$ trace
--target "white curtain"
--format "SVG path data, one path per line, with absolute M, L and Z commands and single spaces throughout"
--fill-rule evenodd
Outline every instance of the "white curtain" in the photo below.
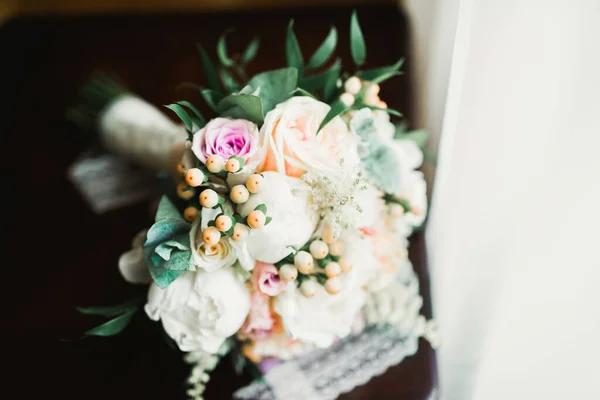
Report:
M 600 0 L 426 0 L 406 0 L 405 5 L 414 23 L 418 69 L 426 72 L 420 82 L 421 124 L 439 133 L 439 156 L 427 235 L 433 285 L 434 311 L 445 341 L 439 353 L 441 398 L 451 400 L 476 399 L 600 399 L 600 184 Z

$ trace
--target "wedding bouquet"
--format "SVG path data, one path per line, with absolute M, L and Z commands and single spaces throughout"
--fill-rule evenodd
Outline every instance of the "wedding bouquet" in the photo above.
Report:
M 418 169 L 423 160 L 421 132 L 407 132 L 404 126 L 391 123 L 390 115 L 401 116 L 379 98 L 379 84 L 401 73 L 402 59 L 390 66 L 364 70 L 366 48 L 356 14 L 351 15 L 351 55 L 356 67 L 353 73 L 342 72 L 340 60 L 330 63 L 338 39 L 335 27 L 306 63 L 290 22 L 287 33 L 285 52 L 288 66 L 247 78 L 244 67 L 257 55 L 258 40 L 253 40 L 240 56 L 229 56 L 224 33 L 217 44 L 219 63 L 216 67 L 204 49 L 199 47 L 208 86 L 199 88 L 210 115 L 184 100 L 167 106 L 184 125 L 173 125 L 145 103 L 107 80 L 87 87 L 87 101 L 99 111 L 105 146 L 157 169 L 170 169 L 177 182 L 172 196 L 162 196 L 153 225 L 136 236 L 131 250 L 122 255 L 118 266 L 127 282 L 150 285 L 143 309 L 151 320 L 160 322 L 192 367 L 187 395 L 200 400 L 211 372 L 224 354 L 235 351 L 266 374 L 272 366 L 329 346 L 373 326 L 390 326 L 402 335 L 424 336 L 437 343 L 434 325 L 418 315 L 422 302 L 408 256 L 408 237 L 424 220 L 427 208 L 426 183 Z M 138 308 L 133 302 L 113 308 L 82 308 L 82 312 L 118 315 L 87 334 L 106 336 L 121 332 Z M 87 109 L 79 107 L 79 116 Z

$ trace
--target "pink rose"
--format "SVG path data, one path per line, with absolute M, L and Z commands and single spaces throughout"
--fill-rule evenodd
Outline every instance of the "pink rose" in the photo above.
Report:
M 267 337 L 271 332 L 274 324 L 274 320 L 269 303 L 269 297 L 257 290 L 256 290 L 251 293 L 250 300 L 250 312 L 245 322 L 241 328 L 241 336 L 245 337 L 249 336 L 255 339 Z
M 247 161 L 256 152 L 258 139 L 258 127 L 250 121 L 239 119 L 216 118 L 208 122 L 206 126 L 193 135 L 192 151 L 201 162 L 205 163 L 207 158 L 212 155 L 219 155 L 226 160 L 232 156 L 238 156 Z
M 269 296 L 276 296 L 287 288 L 287 282 L 280 278 L 277 268 L 274 265 L 258 262 L 255 267 L 253 273 L 253 277 L 252 277 L 255 289 Z

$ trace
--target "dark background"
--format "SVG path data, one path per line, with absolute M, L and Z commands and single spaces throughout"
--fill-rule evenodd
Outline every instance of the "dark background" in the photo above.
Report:
M 103 321 L 76 313 L 77 305 L 111 305 L 144 293 L 145 289 L 125 284 L 117 270 L 118 256 L 129 248 L 133 235 L 151 224 L 151 201 L 95 216 L 66 177 L 66 170 L 89 145 L 83 132 L 64 118 L 65 110 L 75 101 L 78 88 L 95 69 L 117 73 L 131 90 L 157 106 L 184 99 L 200 104 L 194 92 L 175 89 L 183 81 L 203 82 L 203 72 L 195 45 L 199 40 L 216 60 L 214 49 L 218 37 L 227 27 L 237 27 L 228 37 L 229 52 L 241 52 L 252 36 L 258 33 L 262 42 L 257 58 L 248 68 L 250 74 L 283 66 L 285 30 L 290 16 L 296 17 L 295 30 L 306 59 L 317 48 L 333 23 L 339 29 L 338 55 L 350 66 L 348 29 L 351 7 L 266 11 L 74 17 L 18 17 L 0 26 L 0 175 L 2 186 L 2 326 L 3 340 L 4 392 L 12 388 L 21 400 L 55 396 L 62 399 L 183 399 L 188 368 L 162 338 L 161 328 L 139 312 L 126 332 L 114 338 L 63 342 L 80 337 L 85 330 Z M 365 34 L 369 66 L 387 65 L 406 55 L 405 74 L 382 85 L 382 99 L 411 119 L 412 107 L 408 20 L 395 6 L 359 7 L 359 18 Z M 435 385 L 435 365 L 433 352 L 427 343 L 421 339 L 419 353 L 342 398 L 347 399 L 399 399 L 414 400 L 428 398 Z M 251 379 L 234 373 L 229 360 L 225 359 L 214 373 L 206 394 L 207 399 L 229 399 L 233 391 Z M 420 277 L 425 299 L 425 315 L 431 315 L 423 238 L 419 232 L 412 241 L 411 254 Z

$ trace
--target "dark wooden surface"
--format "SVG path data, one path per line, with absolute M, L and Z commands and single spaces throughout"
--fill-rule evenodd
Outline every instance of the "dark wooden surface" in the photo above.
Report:
M 150 203 L 139 204 L 98 216 L 92 212 L 66 178 L 66 169 L 87 146 L 79 129 L 64 119 L 64 110 L 74 101 L 77 88 L 95 68 L 117 73 L 135 92 L 157 105 L 183 99 L 199 100 L 190 93 L 175 91 L 181 81 L 202 82 L 201 65 L 194 46 L 200 40 L 213 54 L 217 37 L 229 26 L 238 28 L 231 36 L 230 49 L 239 52 L 253 34 L 259 34 L 263 42 L 257 60 L 249 67 L 250 73 L 283 66 L 284 31 L 290 16 L 296 17 L 296 31 L 306 56 L 314 51 L 333 23 L 340 31 L 339 53 L 349 66 L 348 25 L 349 7 L 312 10 L 282 10 L 267 12 L 94 17 L 18 18 L 0 27 L 0 170 L 3 215 L 2 246 L 2 362 L 9 372 L 4 378 L 3 390 L 16 389 L 14 398 L 107 399 L 184 399 L 183 383 L 188 369 L 179 356 L 161 338 L 161 330 L 140 312 L 126 331 L 116 338 L 61 342 L 65 338 L 74 338 L 101 321 L 75 313 L 76 305 L 114 304 L 144 291 L 121 281 L 116 265 L 119 254 L 128 248 L 133 234 L 151 224 Z M 342 399 L 427 399 L 435 384 L 435 358 L 430 346 L 421 340 L 419 352 Z M 408 22 L 396 8 L 379 6 L 359 9 L 359 15 L 368 43 L 368 61 L 373 66 L 390 64 L 400 56 L 408 56 Z M 250 381 L 248 377 L 235 375 L 227 358 L 216 371 L 206 393 L 209 400 L 230 398 L 233 390 Z M 410 61 L 405 75 L 384 85 L 383 98 L 410 118 L 412 114 Z M 410 251 L 423 286 L 426 315 L 431 311 L 422 234 L 416 234 Z

